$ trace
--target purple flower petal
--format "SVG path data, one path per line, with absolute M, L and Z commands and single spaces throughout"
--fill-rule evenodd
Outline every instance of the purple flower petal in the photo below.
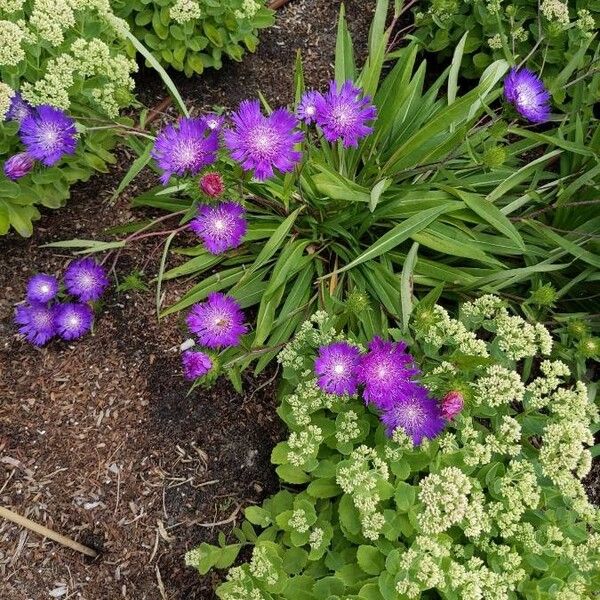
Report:
M 358 385 L 357 370 L 360 360 L 360 350 L 346 342 L 335 342 L 326 346 L 322 346 L 315 361 L 315 371 L 318 377 L 318 386 L 326 392 L 339 395 L 352 395 L 356 393 Z
M 213 365 L 211 358 L 203 352 L 197 351 L 186 351 L 182 353 L 182 361 L 185 379 L 194 380 L 207 374 L 212 369 Z
M 34 159 L 26 152 L 22 152 L 8 158 L 5 162 L 3 168 L 6 177 L 14 181 L 20 179 L 28 174 L 34 168 Z
M 550 95 L 540 78 L 536 76 L 533 72 L 525 68 L 517 70 L 513 68 L 506 77 L 504 81 L 504 95 L 507 101 L 513 104 L 518 112 L 528 120 L 534 123 L 541 123 L 547 121 L 550 115 Z
M 60 337 L 66 340 L 78 339 L 91 330 L 93 322 L 93 311 L 89 305 L 80 303 L 67 303 L 56 305 L 54 312 L 54 321 L 57 332 Z
M 63 156 L 74 153 L 77 145 L 75 121 L 60 109 L 47 105 L 40 105 L 22 119 L 19 133 L 22 143 L 26 146 L 27 152 L 32 158 L 40 161 L 46 166 L 51 166 L 60 161 Z
M 72 262 L 68 267 L 65 274 L 65 285 L 67 290 L 71 295 L 75 296 L 82 302 L 95 301 L 100 298 L 109 284 L 109 281 L 105 269 L 90 258 L 84 259 Z
M 19 332 L 25 336 L 29 342 L 37 346 L 42 346 L 57 334 L 54 319 L 54 309 L 44 304 L 36 302 L 26 305 L 21 305 L 16 308 L 15 321 L 19 326 Z
M 50 275 L 43 273 L 39 273 L 30 278 L 27 285 L 27 299 L 31 302 L 47 303 L 54 299 L 57 295 L 59 286 L 56 278 Z
M 244 315 L 236 300 L 221 293 L 214 292 L 209 294 L 206 301 L 193 306 L 187 318 L 187 323 L 190 331 L 196 334 L 201 345 L 214 349 L 239 345 L 241 337 L 248 330 L 244 324 Z
M 224 202 L 215 206 L 207 205 L 200 206 L 198 216 L 190 223 L 190 227 L 202 240 L 206 249 L 211 253 L 217 255 L 240 245 L 247 229 L 244 207 L 234 202 Z

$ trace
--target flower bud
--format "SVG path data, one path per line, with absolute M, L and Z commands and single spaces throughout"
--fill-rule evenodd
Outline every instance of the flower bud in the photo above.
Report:
M 214 198 L 221 196 L 224 192 L 224 182 L 222 176 L 217 172 L 208 172 L 201 177 L 200 182 L 200 187 L 203 193 L 208 196 Z
M 454 419 L 461 411 L 464 405 L 464 400 L 462 394 L 457 391 L 452 391 L 445 395 L 442 401 L 441 411 L 444 418 L 449 421 Z
M 32 169 L 34 165 L 34 160 L 27 152 L 21 152 L 7 159 L 4 164 L 4 172 L 6 177 L 14 181 L 19 179 L 28 174 Z

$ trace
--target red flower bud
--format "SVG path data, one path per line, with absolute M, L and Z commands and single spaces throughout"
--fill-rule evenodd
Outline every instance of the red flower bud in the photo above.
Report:
M 208 172 L 201 177 L 200 182 L 200 187 L 203 193 L 210 197 L 215 198 L 221 196 L 224 192 L 224 182 L 222 176 L 217 172 Z
M 462 394 L 457 391 L 450 391 L 442 400 L 442 404 L 441 409 L 442 415 L 446 420 L 450 421 L 460 413 L 464 405 L 464 400 Z

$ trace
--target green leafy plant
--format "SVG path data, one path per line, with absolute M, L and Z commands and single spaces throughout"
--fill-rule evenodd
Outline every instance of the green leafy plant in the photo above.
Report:
M 128 25 L 112 13 L 108 4 L 102 0 L 85 1 L 5 0 L 0 3 L 0 76 L 2 80 L 0 107 L 3 120 L 17 91 L 30 106 L 49 104 L 68 112 L 79 121 L 80 138 L 77 151 L 55 167 L 35 170 L 15 183 L 0 175 L 0 235 L 6 233 L 11 226 L 23 236 L 32 235 L 32 220 L 39 218 L 38 205 L 54 209 L 63 205 L 69 196 L 69 188 L 74 182 L 88 179 L 94 171 L 107 171 L 107 165 L 116 161 L 110 151 L 116 141 L 115 132 L 107 122 L 118 117 L 120 109 L 132 103 L 133 80 L 130 75 L 137 67 L 127 54 L 127 45 L 124 38 Z M 0 155 L 5 159 L 22 149 L 18 137 L 19 122 L 14 120 L 0 123 Z
M 552 337 L 541 324 L 532 325 L 511 313 L 498 297 L 486 296 L 462 306 L 459 319 L 454 319 L 430 296 L 417 304 L 408 330 L 392 328 L 387 332 L 394 340 L 404 339 L 422 372 L 420 380 L 440 399 L 450 392 L 460 393 L 464 400 L 462 411 L 446 424 L 446 431 L 416 447 L 401 427 L 385 433 L 376 411 L 357 396 L 333 396 L 320 390 L 312 370 L 317 351 L 334 340 L 348 340 L 352 345 L 368 340 L 341 331 L 347 322 L 342 311 L 314 314 L 280 356 L 284 379 L 279 414 L 290 431 L 288 439 L 275 447 L 271 457 L 284 488 L 261 505 L 246 508 L 246 522 L 233 531 L 237 541 L 229 545 L 221 534 L 218 547 L 204 543 L 186 555 L 186 562 L 201 572 L 231 566 L 244 546 L 253 548 L 250 561 L 232 569 L 216 594 L 224 600 L 349 598 L 359 600 L 394 600 L 416 598 L 591 600 L 600 583 L 600 512 L 590 504 L 580 480 L 591 466 L 594 423 L 599 421 L 594 399 L 596 386 L 571 381 L 568 366 L 552 357 Z
M 138 0 L 131 2 L 124 0 L 110 0 L 115 12 L 128 21 L 135 36 L 145 44 L 162 64 L 184 72 L 187 77 L 201 73 L 207 68 L 221 69 L 223 57 L 240 62 L 246 49 L 253 52 L 258 44 L 257 30 L 273 24 L 273 11 L 266 8 L 264 0 L 156 0 L 152 1 Z
M 519 0 L 505 4 L 500 0 L 429 0 L 414 6 L 413 11 L 415 28 L 414 35 L 440 63 L 449 60 L 457 43 L 463 43 L 465 56 L 461 73 L 465 77 L 478 77 L 489 64 L 502 57 L 515 64 L 525 61 L 532 70 L 542 74 L 547 86 L 551 88 L 554 102 L 560 106 L 574 97 L 572 86 L 565 87 L 567 72 L 577 70 L 579 75 L 592 74 L 585 100 L 590 106 L 600 99 L 598 70 L 599 48 L 596 32 L 600 15 L 600 3 L 594 0 Z M 466 31 L 470 32 L 466 40 L 460 41 Z

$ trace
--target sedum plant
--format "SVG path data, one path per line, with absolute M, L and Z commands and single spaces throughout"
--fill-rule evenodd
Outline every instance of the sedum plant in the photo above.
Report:
M 600 583 L 600 513 L 588 500 L 581 480 L 591 467 L 592 424 L 599 422 L 594 398 L 596 386 L 572 380 L 567 365 L 552 356 L 552 338 L 543 324 L 532 325 L 512 313 L 498 297 L 488 295 L 463 305 L 457 320 L 429 297 L 417 305 L 409 329 L 381 332 L 397 341 L 371 341 L 343 331 L 344 314 L 319 312 L 306 322 L 278 359 L 283 368 L 284 385 L 278 412 L 289 430 L 288 439 L 275 447 L 271 457 L 284 488 L 261 505 L 246 508 L 246 521 L 234 531 L 237 543 L 203 544 L 186 554 L 186 563 L 204 572 L 232 565 L 242 548 L 251 547 L 249 561 L 232 568 L 216 594 L 223 600 L 329 599 L 399 600 L 416 598 L 592 600 Z
M 0 4 L 0 116 L 0 154 L 5 160 L 24 148 L 19 137 L 22 120 L 39 106 L 51 106 L 73 116 L 80 124 L 76 150 L 67 152 L 61 162 L 46 162 L 44 168 L 18 173 L 19 183 L 12 181 L 16 172 L 8 165 L 4 170 L 8 177 L 0 177 L 0 234 L 6 233 L 11 226 L 22 235 L 31 235 L 33 220 L 40 217 L 36 205 L 54 208 L 62 206 L 68 197 L 70 185 L 76 181 L 88 179 L 94 170 L 107 171 L 107 163 L 115 162 L 110 150 L 114 144 L 115 132 L 102 124 L 107 120 L 118 117 L 120 109 L 132 103 L 134 82 L 130 75 L 137 69 L 135 62 L 127 56 L 125 39 L 127 24 L 113 14 L 107 0 L 2 0 Z
M 187 77 L 201 73 L 207 68 L 221 68 L 224 57 L 240 62 L 246 49 L 253 52 L 258 44 L 258 29 L 270 26 L 273 22 L 273 12 L 265 7 L 265 0 L 136 0 L 132 2 L 125 0 L 110 0 L 115 12 L 128 21 L 135 36 L 144 43 L 162 64 L 184 72 Z
M 575 67 L 580 73 L 594 73 L 599 51 L 597 32 L 600 15 L 600 3 L 586 0 L 517 0 L 511 3 L 500 0 L 427 0 L 414 6 L 413 10 L 415 30 L 414 35 L 423 45 L 428 52 L 434 53 L 440 62 L 449 59 L 466 30 L 469 34 L 464 44 L 465 57 L 463 75 L 467 77 L 478 77 L 489 64 L 500 57 L 515 62 L 526 61 L 530 68 L 543 73 L 544 81 L 552 89 L 555 102 L 562 104 L 576 96 L 571 88 L 564 87 L 564 71 Z M 591 105 L 598 101 L 600 80 L 596 74 L 586 96 L 586 102 Z

